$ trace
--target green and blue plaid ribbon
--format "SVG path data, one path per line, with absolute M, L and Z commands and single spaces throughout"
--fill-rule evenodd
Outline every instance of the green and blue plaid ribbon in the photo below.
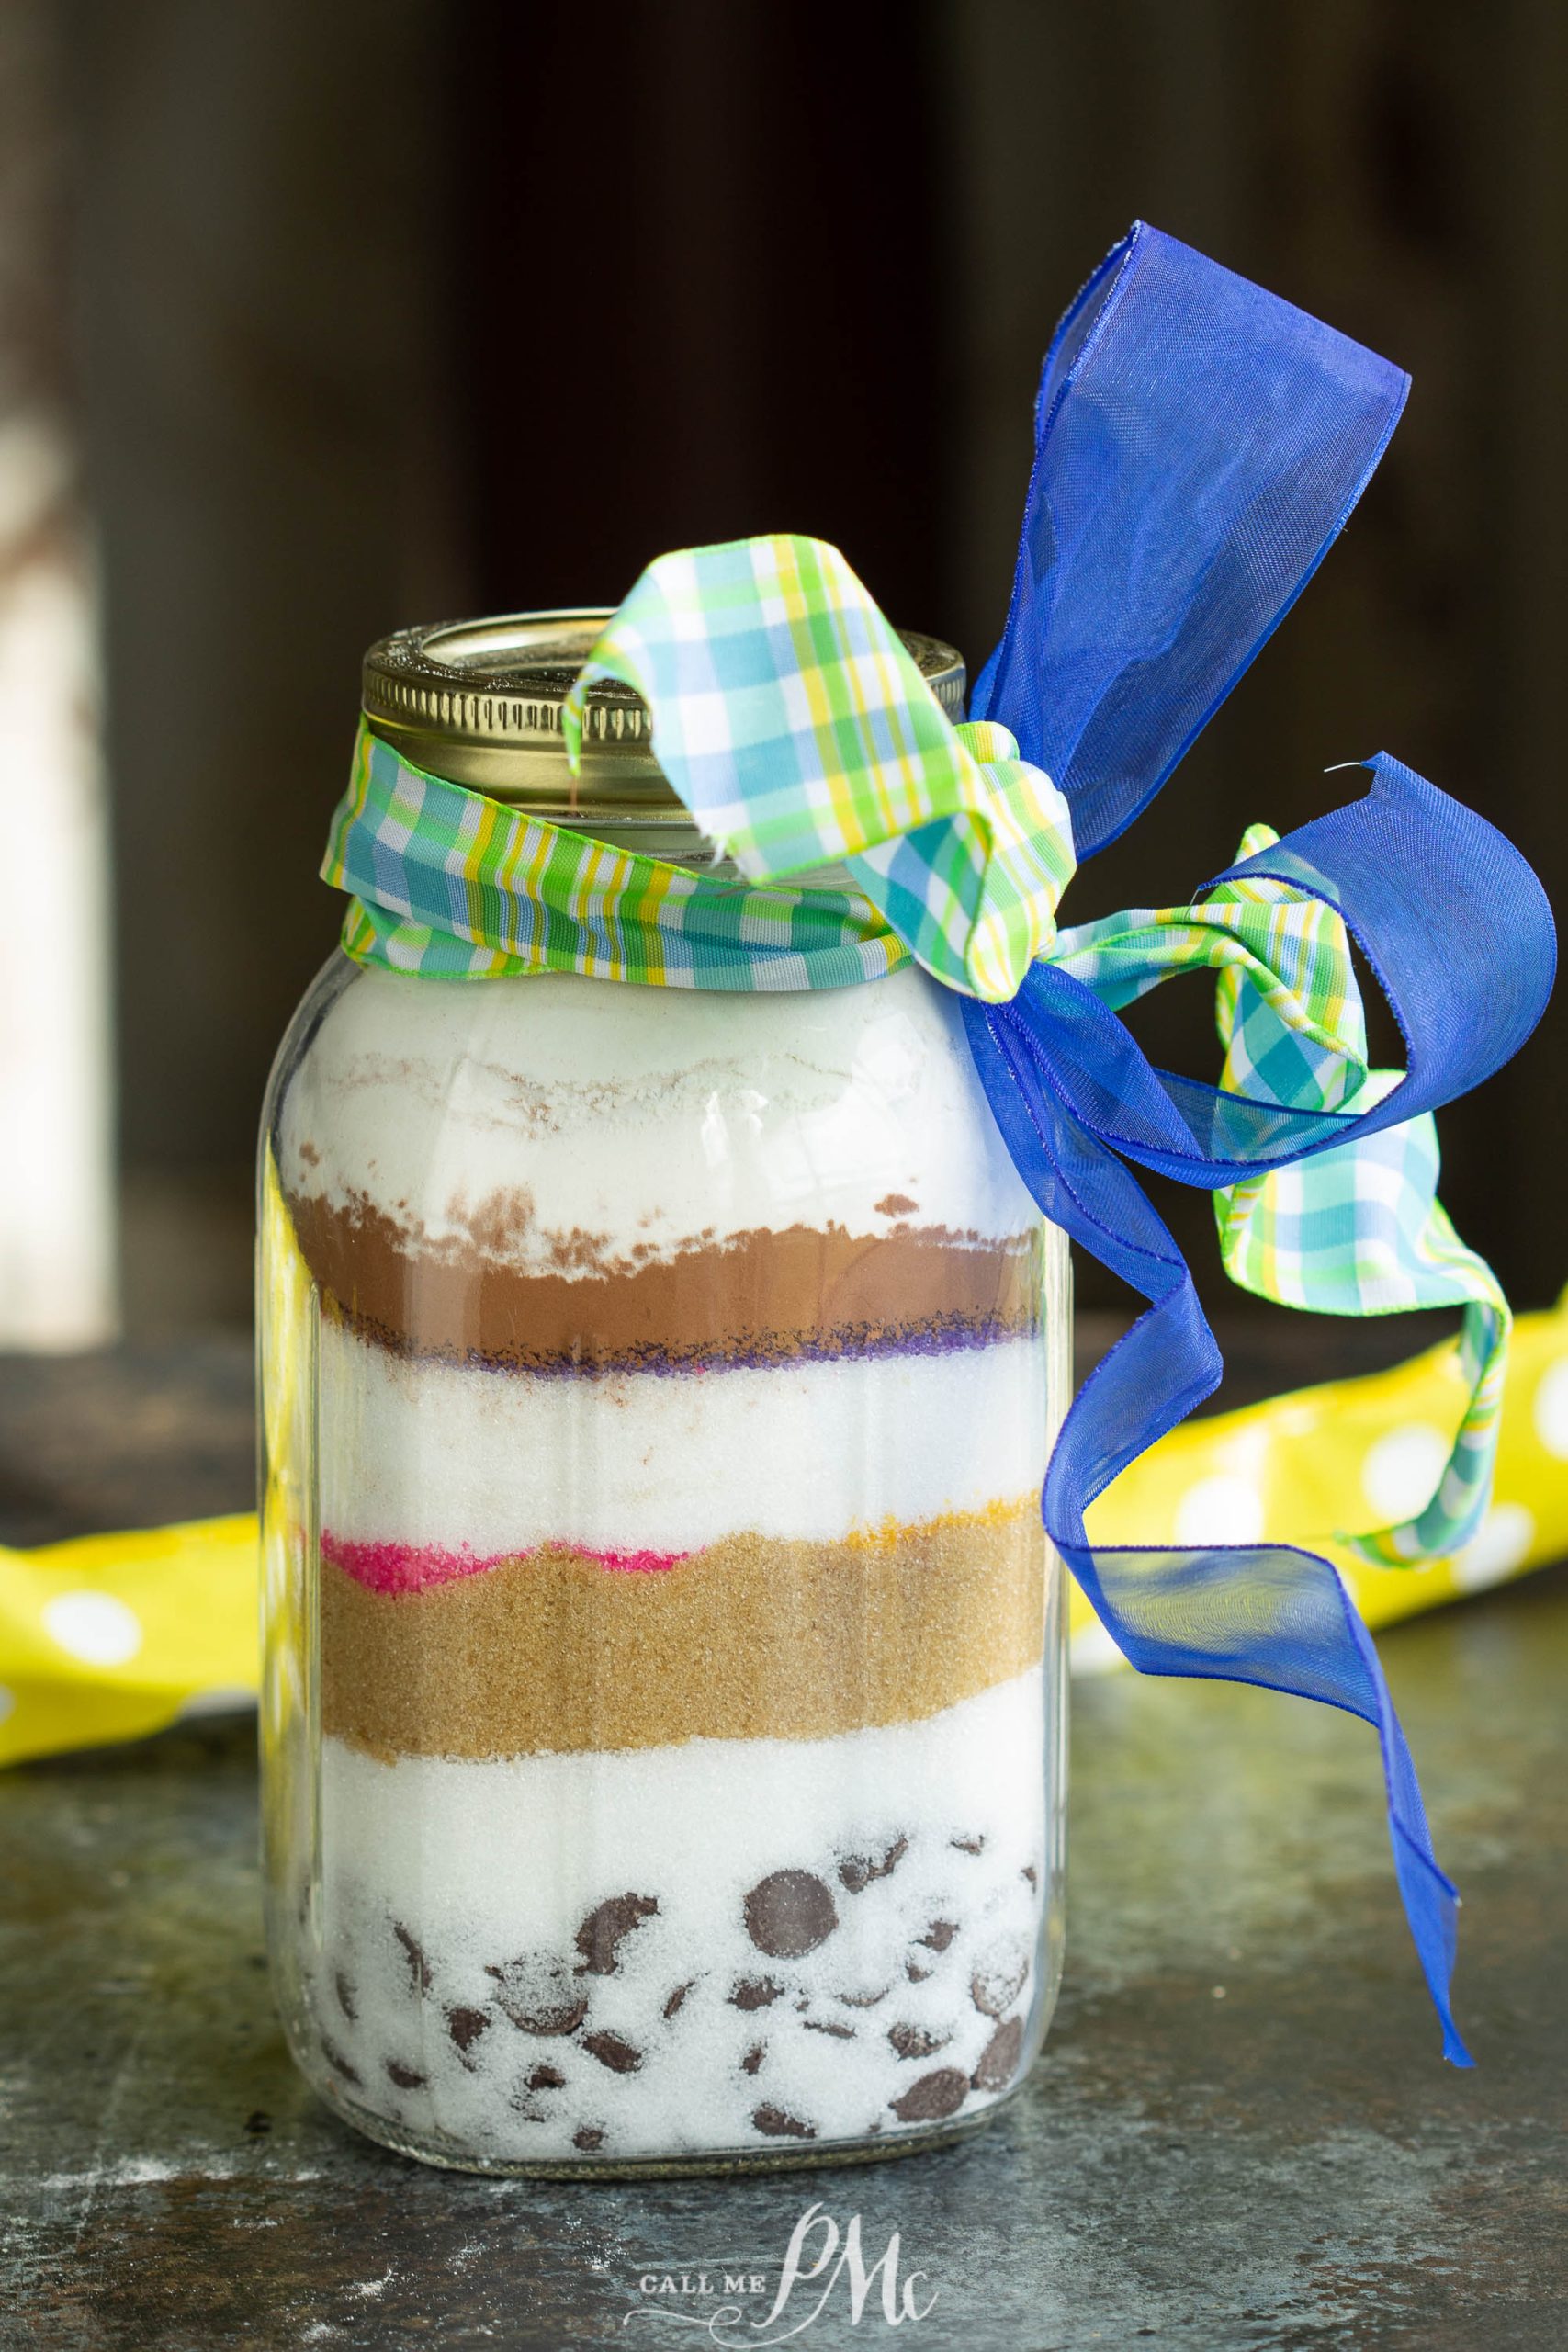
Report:
M 1427 1114 L 1214 1192 L 1222 1263 L 1236 1285 L 1280 1305 L 1361 1317 L 1459 1305 L 1465 1318 L 1455 1350 L 1470 1395 L 1447 1465 L 1428 1502 L 1412 1520 L 1376 1531 L 1338 1530 L 1339 1539 L 1374 1566 L 1416 1566 L 1449 1554 L 1474 1534 L 1488 1504 L 1512 1314 L 1490 1266 L 1461 1240 L 1437 1197 L 1438 1151 L 1434 1116 Z M 1175 975 L 1206 967 L 1216 970 L 1222 1093 L 1354 1117 L 1386 1098 L 1403 1074 L 1369 1068 L 1365 1018 L 1344 920 L 1330 906 L 1286 884 L 1261 878 L 1223 884 L 1197 907 L 1122 912 L 1060 933 L 1050 960 L 1080 979 L 1116 1012 Z M 1260 824 L 1243 836 L 1238 863 L 1268 850 L 1279 836 Z
M 641 984 L 739 991 L 784 991 L 845 986 L 877 978 L 909 960 L 909 951 L 861 892 L 840 888 L 766 888 L 725 881 L 606 844 L 524 814 L 414 767 L 362 723 L 354 755 L 350 787 L 334 818 L 323 876 L 353 895 L 342 943 L 354 960 L 436 979 L 479 979 L 557 971 Z

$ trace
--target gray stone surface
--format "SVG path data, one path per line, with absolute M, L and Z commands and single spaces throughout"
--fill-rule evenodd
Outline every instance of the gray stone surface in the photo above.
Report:
M 1561 1722 L 1568 1646 L 1568 1577 L 1555 1570 L 1389 1634 L 1383 1653 L 1422 1770 L 1441 1855 L 1466 1895 L 1457 2004 L 1479 2068 L 1447 2069 L 1397 1910 L 1371 1735 L 1348 1719 L 1248 1690 L 1107 1679 L 1075 1692 L 1069 1959 L 1060 2012 L 1041 2069 L 989 2131 L 952 2150 L 885 2165 L 736 2181 L 575 2186 L 490 2181 L 423 2170 L 359 2142 L 316 2105 L 288 2064 L 266 1995 L 254 1867 L 255 1793 L 250 1725 L 210 1725 L 0 1775 L 0 2344 L 44 2352 L 496 2346 L 541 2352 L 602 2345 L 756 2344 L 796 2217 L 816 2201 L 844 2228 L 858 2212 L 869 2264 L 896 2229 L 926 2318 L 889 2330 L 876 2288 L 855 2325 L 845 2275 L 796 2341 L 815 2352 L 886 2342 L 934 2352 L 1036 2352 L 1160 2343 L 1210 2352 L 1243 2347 L 1557 2347 L 1568 2339 L 1562 1991 L 1568 1885 Z M 243 1367 L 221 1351 L 83 1374 L 77 1445 L 101 1413 L 141 1414 L 150 1516 L 240 1501 Z M 126 1501 L 111 1431 L 76 1502 L 41 1444 L 72 1375 L 0 1370 L 0 1536 L 62 1532 Z M 719 2296 L 643 2294 L 646 2278 L 720 2281 L 727 2267 L 767 2278 L 731 2330 L 705 2330 Z M 775 2334 L 807 2318 L 823 2281 L 797 2290 Z

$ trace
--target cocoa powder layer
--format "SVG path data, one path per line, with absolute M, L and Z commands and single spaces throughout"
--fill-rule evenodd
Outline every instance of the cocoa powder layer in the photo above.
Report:
M 667 1370 L 699 1364 L 744 1364 L 984 1343 L 1036 1328 L 1043 1275 L 1038 1231 L 989 1240 L 941 1228 L 897 1227 L 886 1236 L 852 1235 L 840 1227 L 756 1229 L 642 1262 L 609 1261 L 591 1237 L 574 1236 L 561 1245 L 561 1271 L 529 1272 L 475 1240 L 433 1239 L 400 1225 L 361 1195 L 338 1207 L 313 1194 L 290 1202 L 299 1250 L 332 1307 L 359 1332 L 407 1353 L 534 1371 Z
M 829 1543 L 733 1536 L 655 1574 L 611 1571 L 564 1544 L 412 1593 L 378 1594 L 326 1561 L 320 1571 L 322 1728 L 386 1760 L 403 1755 L 493 1758 L 517 1754 L 657 1747 L 697 1737 L 817 1739 L 863 1727 L 929 1717 L 1038 1663 L 1043 1652 L 1044 1541 L 1035 1496 L 913 1526 L 889 1524 Z

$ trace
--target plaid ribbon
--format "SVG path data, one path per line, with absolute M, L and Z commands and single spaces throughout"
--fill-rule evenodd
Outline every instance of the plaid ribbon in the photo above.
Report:
M 523 814 L 414 767 L 362 723 L 354 755 L 350 786 L 334 817 L 322 874 L 334 886 L 353 893 L 341 944 L 353 960 L 438 979 L 479 979 L 556 971 L 643 984 L 741 991 L 782 991 L 840 987 L 881 977 L 908 960 L 909 951 L 862 893 L 841 888 L 765 888 L 725 881 L 613 847 Z
M 561 717 L 569 759 L 576 765 L 586 690 L 595 678 L 619 679 L 650 704 L 658 758 L 699 825 L 750 881 L 773 880 L 840 861 L 924 967 L 947 985 L 993 1002 L 1012 998 L 1027 968 L 1054 938 L 1055 906 L 1076 865 L 1067 803 L 1044 772 L 1021 760 L 1012 735 L 994 723 L 953 727 L 886 617 L 837 550 L 807 537 L 775 536 L 664 556 L 650 565 L 603 633 L 568 697 Z
M 1295 1309 L 1364 1317 L 1458 1305 L 1465 1311 L 1462 1330 L 1451 1348 L 1469 1392 L 1450 1459 L 1428 1502 L 1409 1521 L 1371 1530 L 1324 1529 L 1372 1566 L 1419 1566 L 1455 1551 L 1474 1534 L 1489 1503 L 1512 1313 L 1490 1266 L 1461 1240 L 1436 1195 L 1439 1161 L 1435 1119 L 1427 1114 L 1214 1193 L 1221 1260 L 1236 1286 Z M 1274 1102 L 1291 1110 L 1358 1115 L 1386 1097 L 1403 1074 L 1369 1068 L 1364 1012 L 1345 924 L 1337 910 L 1287 884 L 1264 876 L 1224 882 L 1197 907 L 1123 912 L 1061 933 L 1050 960 L 1083 981 L 1117 1012 L 1176 974 L 1204 967 L 1216 970 L 1222 1093 Z M 1278 842 L 1273 829 L 1258 824 L 1243 835 L 1238 864 Z

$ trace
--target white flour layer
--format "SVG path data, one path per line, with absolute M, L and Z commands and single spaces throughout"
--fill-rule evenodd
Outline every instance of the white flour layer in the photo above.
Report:
M 444 1758 L 378 1763 L 331 1738 L 323 1751 L 320 1951 L 309 1973 L 321 2057 L 344 2093 L 415 2137 L 434 2133 L 493 2161 L 694 2154 L 893 2133 L 987 2104 L 1011 2079 L 1036 1985 L 1046 1865 L 1045 1768 L 1054 1742 L 1037 1668 L 930 1719 L 813 1742 L 705 1741 L 652 1750 L 473 1762 Z M 624 1928 L 595 1938 L 588 1923 L 623 1897 Z
M 998 1238 L 1029 1232 L 1039 1220 L 998 1136 L 966 1047 L 956 999 L 912 967 L 867 987 L 773 997 L 617 985 L 566 975 L 444 984 L 375 969 L 358 971 L 331 1005 L 288 1091 L 277 1145 L 285 1193 L 343 1206 L 360 1198 L 428 1241 L 472 1245 L 499 1263 L 559 1274 L 559 1244 L 587 1236 L 594 1263 L 624 1263 L 759 1228 L 838 1225 L 855 1236 L 884 1236 L 900 1222 Z
M 889 1356 L 695 1374 L 617 1374 L 589 1380 L 406 1362 L 323 1320 L 320 1361 L 321 1524 L 340 1539 L 469 1546 L 486 1555 L 564 1540 L 594 1549 L 692 1550 L 742 1531 L 780 1538 L 830 1540 L 892 1517 L 907 1524 L 1037 1493 L 1044 1476 L 1048 1423 L 1043 1347 L 1028 1337 L 942 1355 Z

